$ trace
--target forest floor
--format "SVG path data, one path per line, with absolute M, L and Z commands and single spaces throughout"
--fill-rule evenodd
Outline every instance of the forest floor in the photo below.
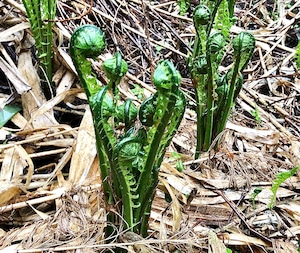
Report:
M 244 29 L 256 37 L 256 46 L 253 57 L 244 73 L 245 81 L 222 137 L 222 142 L 218 151 L 212 150 L 194 161 L 196 138 L 196 121 L 194 91 L 186 64 L 195 36 L 195 31 L 192 22 L 192 11 L 199 1 L 191 1 L 191 8 L 182 16 L 176 1 L 147 1 L 61 0 L 57 2 L 57 15 L 53 31 L 55 35 L 53 79 L 55 86 L 55 96 L 45 100 L 37 74 L 38 67 L 34 42 L 24 7 L 19 0 L 1 0 L 0 5 L 0 97 L 1 107 L 11 103 L 20 106 L 22 110 L 0 129 L 0 252 L 98 252 L 112 249 L 117 246 L 126 248 L 130 252 L 233 252 L 275 252 L 294 253 L 298 251 L 300 236 L 300 169 L 277 189 L 275 207 L 269 208 L 272 195 L 271 187 L 278 174 L 300 165 L 300 81 L 294 58 L 299 36 L 300 1 L 288 0 L 237 1 L 235 9 L 236 23 L 231 30 L 232 37 Z M 69 41 L 74 28 L 84 24 L 95 24 L 105 32 L 108 44 L 105 54 L 112 54 L 119 49 L 130 68 L 120 87 L 122 98 L 131 98 L 138 102 L 154 92 L 150 74 L 161 59 L 171 60 L 183 76 L 181 86 L 188 99 L 188 106 L 180 128 L 168 150 L 160 171 L 160 180 L 153 205 L 148 238 L 133 237 L 120 230 L 120 236 L 107 245 L 103 237 L 106 213 L 101 190 L 101 180 L 95 146 L 93 125 L 90 111 L 69 54 Z M 102 57 L 92 62 L 94 68 L 101 76 Z M 184 171 L 180 172 L 175 168 L 179 158 L 183 161 Z M 165 200 L 166 191 L 171 196 L 171 203 Z M 253 199 L 254 191 L 262 191 Z

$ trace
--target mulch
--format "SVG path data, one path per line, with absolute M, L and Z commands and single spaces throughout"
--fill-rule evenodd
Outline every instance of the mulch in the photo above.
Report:
M 300 164 L 300 83 L 295 61 L 295 53 L 299 35 L 300 1 L 237 1 L 235 11 L 237 21 L 230 31 L 232 36 L 245 29 L 256 37 L 256 48 L 252 59 L 244 73 L 244 85 L 225 129 L 219 150 L 211 150 L 194 161 L 196 137 L 196 121 L 194 92 L 186 64 L 187 57 L 191 53 L 195 32 L 192 22 L 192 11 L 199 1 L 191 1 L 191 8 L 182 16 L 176 1 L 146 1 L 62 0 L 57 2 L 57 15 L 53 30 L 55 39 L 54 54 L 54 80 L 55 94 L 50 100 L 44 97 L 37 71 L 39 67 L 30 26 L 22 2 L 15 0 L 2 0 L 0 4 L 0 96 L 1 108 L 8 104 L 15 104 L 23 108 L 0 131 L 0 252 L 112 252 L 115 247 L 123 248 L 131 252 L 231 252 L 286 252 L 297 252 L 300 237 L 300 171 L 280 185 L 276 194 L 276 203 L 272 209 L 269 205 L 273 194 L 271 188 L 278 173 L 288 171 Z M 69 55 L 69 41 L 74 28 L 84 24 L 95 24 L 105 32 L 108 46 L 103 55 L 92 61 L 95 72 L 102 77 L 101 62 L 118 49 L 128 64 L 129 70 L 120 86 L 121 98 L 131 98 L 138 104 L 155 91 L 151 81 L 151 75 L 157 63 L 163 59 L 170 59 L 183 76 L 181 86 L 188 99 L 188 105 L 183 121 L 166 155 L 160 171 L 159 181 L 152 209 L 148 238 L 142 238 L 135 234 L 120 230 L 117 238 L 111 238 L 109 245 L 104 238 L 107 211 L 104 204 L 91 115 L 86 98 Z M 184 172 L 179 172 L 176 168 L 179 159 L 183 162 Z M 224 61 L 221 72 L 231 67 Z M 254 191 L 261 191 L 254 199 Z

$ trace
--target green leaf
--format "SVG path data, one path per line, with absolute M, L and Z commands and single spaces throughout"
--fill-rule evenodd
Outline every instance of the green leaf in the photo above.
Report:
M 232 27 L 233 21 L 232 17 L 233 13 L 231 13 L 229 6 L 230 3 L 227 1 L 222 1 L 219 6 L 218 9 L 215 20 L 214 30 L 216 30 L 221 31 L 224 36 L 225 36 L 226 40 L 229 39 L 230 29 Z
M 300 43 L 298 40 L 298 44 L 296 50 L 295 56 L 296 66 L 299 71 L 300 67 Z
M 0 112 L 0 128 L 1 128 L 14 116 L 17 112 L 21 111 L 21 108 L 15 105 L 5 105 L 3 109 Z
M 180 15 L 184 15 L 186 13 L 190 6 L 190 0 L 177 0 L 177 5 L 179 6 L 180 10 Z
M 276 174 L 276 177 L 272 184 L 271 190 L 273 194 L 271 197 L 270 202 L 268 206 L 268 208 L 272 209 L 275 206 L 276 202 L 276 194 L 278 189 L 282 183 L 294 175 L 299 168 L 300 167 L 294 167 L 294 168 L 288 171 L 283 172 Z

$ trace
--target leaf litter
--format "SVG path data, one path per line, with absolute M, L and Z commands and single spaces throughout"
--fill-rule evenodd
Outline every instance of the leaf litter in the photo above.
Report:
M 196 125 L 195 104 L 192 86 L 186 66 L 186 61 L 195 33 L 192 25 L 191 10 L 182 16 L 176 1 L 101 1 L 57 1 L 57 15 L 53 31 L 55 35 L 54 60 L 54 83 L 57 88 L 56 95 L 46 102 L 37 75 L 37 61 L 32 36 L 22 3 L 15 0 L 5 0 L 0 3 L 0 69 L 0 99 L 2 106 L 13 103 L 23 107 L 0 131 L 1 142 L 0 151 L 0 252 L 40 252 L 44 251 L 97 252 L 113 250 L 116 246 L 125 248 L 130 252 L 225 252 L 230 249 L 234 252 L 296 252 L 300 235 L 299 172 L 280 185 L 276 194 L 276 206 L 272 209 L 267 208 L 272 196 L 272 183 L 277 174 L 290 170 L 300 164 L 299 121 L 299 76 L 294 61 L 294 57 L 299 35 L 299 1 L 237 1 L 235 11 L 238 20 L 231 30 L 232 35 L 244 30 L 252 32 L 257 40 L 254 56 L 244 72 L 245 80 L 241 93 L 224 132 L 221 136 L 222 144 L 218 151 L 211 150 L 194 161 Z M 162 165 L 159 183 L 151 214 L 149 237 L 145 239 L 125 231 L 119 231 L 119 238 L 112 238 L 111 243 L 106 245 L 104 234 L 107 212 L 103 200 L 100 175 L 94 142 L 94 133 L 91 116 L 86 99 L 68 53 L 68 45 L 71 33 L 77 26 L 92 22 L 104 30 L 108 39 L 107 53 L 112 54 L 119 49 L 130 67 L 120 89 L 123 98 L 132 97 L 136 105 L 140 103 L 138 95 L 147 97 L 154 91 L 151 81 L 151 73 L 159 60 L 166 59 L 173 61 L 183 77 L 181 86 L 190 101 L 183 121 Z M 104 59 L 102 55 L 93 65 L 103 83 L 101 64 Z M 181 159 L 184 166 L 183 173 L 176 170 L 177 159 Z M 137 85 L 142 88 L 139 95 L 132 93 L 130 89 Z M 253 200 L 253 191 L 261 187 L 261 191 Z M 180 153 L 180 158 L 174 159 L 174 152 Z M 191 8 L 195 7 L 196 2 L 191 1 Z

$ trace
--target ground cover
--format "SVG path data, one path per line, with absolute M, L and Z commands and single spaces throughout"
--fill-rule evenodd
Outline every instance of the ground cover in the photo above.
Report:
M 0 3 L 0 97 L 2 106 L 13 103 L 22 109 L 0 130 L 1 145 L 0 200 L 0 246 L 2 251 L 34 252 L 51 251 L 97 252 L 106 249 L 112 249 L 117 245 L 133 252 L 226 252 L 226 248 L 236 252 L 297 252 L 300 229 L 299 224 L 299 171 L 278 187 L 274 209 L 268 207 L 272 195 L 271 186 L 278 173 L 288 171 L 300 164 L 299 159 L 299 79 L 294 57 L 299 35 L 299 1 L 237 1 L 235 11 L 237 21 L 231 30 L 232 36 L 245 29 L 256 37 L 256 46 L 253 57 L 245 71 L 243 87 L 222 137 L 223 141 L 218 151 L 211 150 L 194 160 L 196 140 L 196 119 L 194 94 L 186 62 L 195 35 L 191 14 L 198 1 L 191 1 L 191 9 L 184 15 L 180 15 L 180 9 L 175 1 L 71 1 L 58 1 L 56 22 L 53 29 L 55 41 L 53 75 L 55 93 L 51 99 L 44 98 L 37 72 L 38 66 L 33 38 L 23 5 L 19 1 L 5 0 Z M 93 126 L 86 99 L 69 55 L 69 39 L 75 28 L 86 23 L 95 24 L 105 32 L 108 46 L 105 53 L 112 55 L 116 50 L 120 50 L 130 69 L 120 87 L 122 99 L 131 98 L 138 104 L 155 91 L 150 78 L 155 66 L 162 59 L 170 59 L 182 75 L 181 89 L 185 92 L 189 102 L 183 121 L 164 160 L 159 177 L 160 181 L 152 209 L 149 237 L 145 239 L 123 230 L 108 246 L 103 237 L 107 211 L 104 205 L 95 146 Z M 99 79 L 104 82 L 101 66 L 105 56 L 93 61 L 93 68 L 97 71 Z M 175 168 L 180 160 L 185 167 L 182 173 Z M 223 70 L 229 69 L 228 63 L 224 62 Z M 134 93 L 128 88 L 135 88 Z

